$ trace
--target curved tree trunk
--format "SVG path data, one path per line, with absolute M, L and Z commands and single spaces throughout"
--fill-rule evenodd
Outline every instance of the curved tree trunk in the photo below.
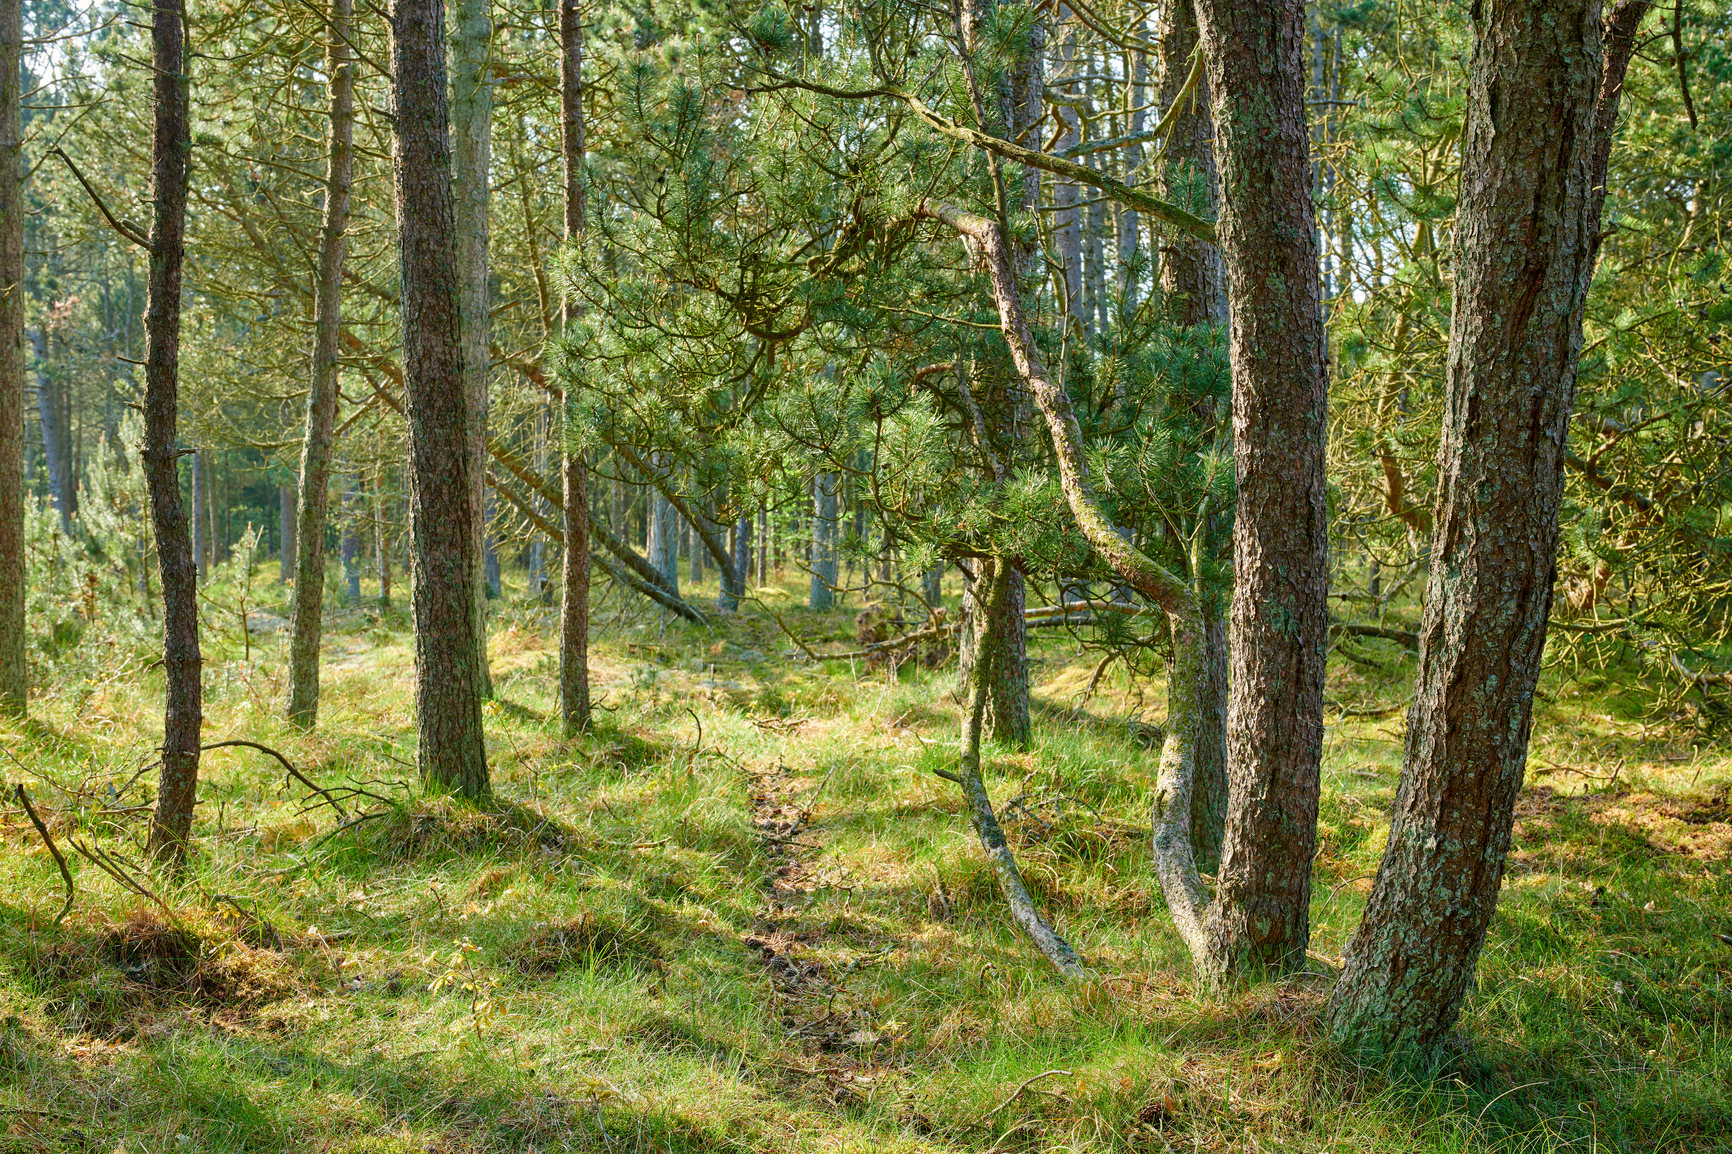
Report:
M 450 148 L 447 133 L 445 37 L 442 0 L 396 0 L 391 11 L 391 80 L 395 106 L 394 175 L 399 240 L 405 383 L 411 464 L 410 514 L 414 553 L 412 576 L 416 650 L 417 767 L 424 782 L 477 799 L 490 789 L 480 709 L 484 685 L 476 623 L 479 575 L 469 436 L 470 415 L 463 370 Z
M 316 723 L 319 694 L 319 660 L 326 558 L 324 546 L 335 419 L 340 383 L 341 296 L 353 170 L 354 68 L 348 43 L 353 33 L 352 0 L 330 0 L 326 64 L 330 126 L 324 210 L 314 294 L 314 334 L 311 375 L 297 492 L 299 505 L 285 527 L 284 567 L 294 566 L 295 584 L 292 594 L 288 718 L 292 724 L 309 727 Z M 295 549 L 297 537 L 306 547 Z
M 145 327 L 146 331 L 143 465 L 150 498 L 164 597 L 164 667 L 167 685 L 163 744 L 158 793 L 148 844 L 152 856 L 178 866 L 185 861 L 196 799 L 202 722 L 201 659 L 198 625 L 196 574 L 188 522 L 179 482 L 177 427 L 181 288 L 190 139 L 184 17 L 180 0 L 153 0 L 151 29 L 153 75 L 152 214 Z
M 26 651 L 26 560 L 24 470 L 24 402 L 26 365 L 24 355 L 24 212 L 21 116 L 22 0 L 0 0 L 0 713 L 21 718 L 28 710 L 28 669 Z
M 1229 653 L 1232 693 L 1227 716 L 1229 802 L 1211 947 L 1225 971 L 1289 968 L 1303 961 L 1309 935 L 1310 886 L 1319 793 L 1327 619 L 1327 520 L 1325 500 L 1326 370 L 1304 89 L 1304 4 L 1299 0 L 1198 0 L 1197 13 L 1219 149 L 1222 207 L 1219 231 L 1229 293 L 1236 501 Z
M 564 523 L 560 637 L 560 696 L 562 721 L 567 734 L 588 728 L 592 721 L 587 656 L 589 617 L 590 517 L 586 461 L 562 421 L 561 466 Z M 565 238 L 568 245 L 580 241 L 584 230 L 586 207 L 583 168 L 585 146 L 583 98 L 583 42 L 581 18 L 576 0 L 559 0 L 559 28 L 561 45 L 560 80 Z M 562 304 L 562 322 L 568 325 L 574 318 L 574 303 L 568 298 Z
M 1353 938 L 1329 1008 L 1331 1031 L 1360 1054 L 1424 1058 L 1455 1024 L 1495 907 L 1525 768 L 1534 687 L 1538 680 L 1553 592 L 1565 450 L 1610 145 L 1626 66 L 1647 0 L 1622 3 L 1609 15 L 1603 38 L 1596 0 L 1489 0 L 1476 6 L 1454 263 L 1456 271 L 1433 543 L 1415 694 L 1389 840 L 1363 920 Z

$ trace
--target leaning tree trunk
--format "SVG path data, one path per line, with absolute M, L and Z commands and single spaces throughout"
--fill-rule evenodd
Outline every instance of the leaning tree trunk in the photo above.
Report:
M 195 563 L 179 479 L 177 430 L 181 287 L 190 139 L 184 19 L 180 0 L 153 0 L 152 23 L 154 128 L 152 147 L 152 219 L 149 235 L 149 268 L 145 322 L 146 335 L 143 464 L 151 505 L 164 597 L 164 667 L 167 684 L 163 744 L 158 793 L 149 839 L 149 853 L 178 867 L 186 858 L 196 798 L 202 722 L 201 668 Z
M 320 667 L 319 662 L 326 555 L 323 545 L 328 514 L 329 482 L 340 379 L 341 296 L 352 180 L 355 69 L 351 59 L 352 0 L 330 0 L 327 58 L 329 135 L 324 213 L 314 292 L 314 334 L 311 375 L 298 484 L 299 506 L 290 521 L 308 545 L 297 554 L 293 547 L 295 533 L 285 530 L 284 567 L 294 566 L 287 717 L 292 724 L 311 728 L 317 718 Z
M 581 445 L 575 444 L 570 416 L 573 398 L 568 390 L 561 440 L 561 467 L 564 522 L 560 635 L 560 681 L 562 721 L 567 734 L 588 728 L 592 721 L 587 654 L 590 581 L 590 517 L 587 468 Z M 583 98 L 583 40 L 581 18 L 576 0 L 559 0 L 559 28 L 561 48 L 560 81 L 565 238 L 568 245 L 580 243 L 585 228 L 586 196 L 583 172 L 585 137 Z M 575 318 L 575 303 L 567 293 L 562 306 L 562 326 L 569 326 Z
M 1155 36 L 1160 48 L 1159 107 L 1172 110 L 1171 127 L 1163 150 L 1167 159 L 1161 174 L 1162 194 L 1174 200 L 1181 185 L 1194 184 L 1206 195 L 1204 216 L 1216 216 L 1219 197 L 1207 79 L 1198 74 L 1195 56 L 1198 32 L 1192 0 L 1175 0 L 1162 8 Z M 1227 805 L 1226 719 L 1228 704 L 1228 646 L 1221 598 L 1206 590 L 1202 599 L 1202 641 L 1206 658 L 1198 702 L 1199 718 L 1194 754 L 1190 828 L 1193 852 L 1202 869 L 1213 871 L 1219 863 Z M 1160 287 L 1175 303 L 1178 323 L 1187 326 L 1227 323 L 1226 291 L 1219 248 L 1194 238 L 1181 235 L 1169 238 L 1161 250 Z M 1198 414 L 1206 428 L 1220 418 L 1212 412 Z
M 451 134 L 461 326 L 462 368 L 468 414 L 468 448 L 477 581 L 484 581 L 487 568 L 487 515 L 485 494 L 490 324 L 488 283 L 491 128 L 493 101 L 491 70 L 493 31 L 490 0 L 457 0 L 451 56 Z M 492 696 L 486 653 L 486 597 L 478 597 L 474 604 L 483 695 Z
M 1308 942 L 1311 871 L 1319 794 L 1327 617 L 1327 522 L 1325 500 L 1326 377 L 1304 87 L 1304 4 L 1299 0 L 1198 0 L 1197 13 L 1219 147 L 1222 207 L 1219 229 L 1229 291 L 1236 496 L 1227 743 L 1230 793 L 1211 944 L 1222 971 L 1289 968 L 1302 962 Z
M 1389 839 L 1372 893 L 1329 1007 L 1331 1029 L 1352 1051 L 1377 1056 L 1422 1058 L 1444 1039 L 1458 1015 L 1494 910 L 1525 767 L 1534 690 L 1539 676 L 1553 591 L 1565 451 L 1610 141 L 1635 30 L 1649 5 L 1643 0 L 1613 9 L 1603 39 L 1597 0 L 1487 0 L 1476 6 L 1454 259 L 1456 269 L 1432 551 L 1415 692 Z
M 410 515 L 413 545 L 412 592 L 416 644 L 417 766 L 422 780 L 478 799 L 490 788 L 480 709 L 484 685 L 476 623 L 478 526 L 473 515 L 469 421 L 460 332 L 460 305 L 446 97 L 445 37 L 442 0 L 396 0 L 391 11 L 391 80 L 395 107 L 394 178 L 398 225 L 405 384 L 411 464 Z
M 26 369 L 24 355 L 24 212 L 21 119 L 22 0 L 0 0 L 0 713 L 19 718 L 27 713 L 28 673 L 26 650 L 26 560 L 23 419 Z

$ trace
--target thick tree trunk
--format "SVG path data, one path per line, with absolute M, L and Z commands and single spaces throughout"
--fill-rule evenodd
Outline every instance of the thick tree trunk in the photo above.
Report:
M 564 528 L 561 599 L 560 676 L 562 721 L 567 734 L 588 728 L 592 722 L 587 654 L 590 583 L 589 569 L 591 524 L 586 461 L 567 431 L 561 438 L 561 466 Z M 587 207 L 583 168 L 586 143 L 583 98 L 583 32 L 577 0 L 559 0 L 560 76 L 564 233 L 567 244 L 577 243 L 584 233 Z M 574 320 L 574 303 L 568 298 L 562 304 L 562 324 Z
M 1330 1004 L 1331 1029 L 1350 1049 L 1369 1055 L 1424 1057 L 1455 1023 L 1495 908 L 1526 760 L 1534 688 L 1539 677 L 1553 590 L 1565 450 L 1609 147 L 1634 32 L 1648 4 L 1627 2 L 1611 12 L 1603 39 L 1597 0 L 1491 0 L 1476 6 L 1454 258 L 1455 281 L 1433 543 L 1414 703 L 1409 714 L 1403 769 L 1384 860 Z
M 987 730 L 994 741 L 1018 748 L 1025 748 L 1032 740 L 1025 620 L 1026 595 L 1023 574 L 1004 561 L 1003 592 L 984 615 L 983 628 L 992 635 L 990 646 L 984 638 L 976 643 L 976 660 L 989 685 L 985 719 Z M 980 665 L 980 656 L 989 652 L 994 656 L 990 668 Z
M 24 206 L 21 119 L 22 0 L 0 0 L 0 713 L 21 718 L 28 710 L 28 673 L 26 640 L 27 572 L 24 475 L 24 397 L 27 379 L 24 352 Z
M 324 547 L 335 418 L 340 386 L 341 296 L 353 174 L 354 71 L 349 42 L 353 34 L 352 0 L 330 0 L 326 62 L 329 129 L 325 200 L 314 292 L 314 332 L 310 383 L 297 491 L 300 506 L 288 520 L 285 542 L 304 537 L 306 549 L 285 545 L 284 565 L 294 567 L 287 718 L 295 725 L 310 727 L 316 723 L 319 693 L 319 658 L 326 556 Z
M 70 532 L 75 499 L 70 461 L 70 439 L 63 410 L 62 391 L 48 368 L 48 342 L 46 330 L 39 328 L 30 331 L 29 338 L 34 355 L 38 417 L 51 497 L 60 516 L 63 531 Z
M 488 537 L 485 489 L 490 357 L 489 234 L 493 37 L 490 0 L 456 0 L 451 56 L 451 105 L 452 175 L 455 209 L 463 380 L 468 416 L 468 446 L 471 512 L 475 525 L 472 549 L 477 582 L 492 596 L 497 583 L 487 578 Z M 474 599 L 482 694 L 492 696 L 486 651 L 486 596 Z
M 442 0 L 395 0 L 391 14 L 391 74 L 395 121 L 394 176 L 399 239 L 405 383 L 411 464 L 410 516 L 414 553 L 412 576 L 416 642 L 417 766 L 425 783 L 478 799 L 490 787 L 480 711 L 484 685 L 475 603 L 479 593 L 469 429 L 470 411 L 465 390 L 447 113 L 443 8 Z
M 296 486 L 279 485 L 279 533 L 280 541 L 279 564 L 279 582 L 286 584 L 294 580 L 297 561 L 297 509 Z
M 143 463 L 150 498 L 164 597 L 164 667 L 167 686 L 162 756 L 158 793 L 148 844 L 152 856 L 178 866 L 185 861 L 196 799 L 202 724 L 201 661 L 195 568 L 188 522 L 179 483 L 177 427 L 181 289 L 190 138 L 184 19 L 180 0 L 154 0 L 152 11 L 153 89 L 152 214 L 145 327 L 146 344 Z
M 1223 971 L 1283 969 L 1302 963 L 1308 941 L 1311 872 L 1319 791 L 1327 617 L 1327 522 L 1325 501 L 1326 369 L 1312 200 L 1303 69 L 1304 6 L 1301 0 L 1198 0 L 1197 12 L 1218 141 L 1223 207 L 1219 228 L 1229 289 L 1235 462 L 1234 589 L 1229 629 L 1232 694 L 1226 720 L 1230 795 L 1211 946 Z

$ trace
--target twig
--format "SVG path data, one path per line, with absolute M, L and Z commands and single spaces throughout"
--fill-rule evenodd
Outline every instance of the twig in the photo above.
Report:
M 386 816 L 391 810 L 380 810 L 367 812 L 336 827 L 316 840 L 310 848 L 316 848 L 340 833 L 357 826 L 367 821 Z
M 244 747 L 263 752 L 273 757 L 283 765 L 287 773 L 315 793 L 323 797 L 336 811 L 341 819 L 347 820 L 348 815 L 337 800 L 325 789 L 315 783 L 292 765 L 284 755 L 272 748 L 261 743 L 243 739 L 231 739 L 202 745 L 201 749 L 205 751 L 228 747 Z
M 63 878 L 66 889 L 66 902 L 53 920 L 53 925 L 57 927 L 73 906 L 75 898 L 75 886 L 65 858 L 54 842 L 46 825 L 30 801 L 24 783 L 15 783 L 15 793 L 32 823 L 40 835 L 56 863 Z
M 824 660 L 800 639 L 786 624 L 779 613 L 772 613 L 772 617 L 780 629 L 813 661 L 819 661 Z
M 1009 1107 L 1033 1084 L 1048 1077 L 1058 1075 L 1069 1076 L 1073 1071 L 1060 1069 L 1050 1069 L 1027 1079 L 1023 1082 L 1000 1104 L 980 1120 L 982 1124 L 995 1117 Z

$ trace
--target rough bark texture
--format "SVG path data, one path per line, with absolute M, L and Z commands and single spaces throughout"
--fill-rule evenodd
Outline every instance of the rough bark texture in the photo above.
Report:
M 1235 468 L 1234 591 L 1229 627 L 1232 694 L 1227 721 L 1230 802 L 1223 846 L 1212 947 L 1223 971 L 1287 968 L 1302 961 L 1308 940 L 1310 886 L 1319 790 L 1327 616 L 1326 506 L 1325 501 L 1326 370 L 1304 94 L 1302 0 L 1198 0 L 1197 14 L 1216 127 L 1222 192 L 1220 233 L 1230 301 Z
M 1160 46 L 1159 107 L 1172 111 L 1172 126 L 1163 150 L 1168 159 L 1162 173 L 1162 196 L 1200 210 L 1200 214 L 1213 219 L 1218 212 L 1219 194 L 1207 78 L 1195 77 L 1194 58 L 1199 39 L 1192 0 L 1176 0 L 1163 8 L 1155 35 Z M 1204 597 L 1201 609 L 1205 661 L 1200 691 L 1191 798 L 1191 834 L 1194 856 L 1202 868 L 1213 871 L 1219 863 L 1227 804 L 1226 729 L 1228 682 L 1228 647 L 1222 608 L 1213 597 Z M 1227 324 L 1227 301 L 1220 249 L 1183 233 L 1170 236 L 1161 250 L 1160 284 L 1180 325 Z
M 493 105 L 491 0 L 457 0 L 451 56 L 451 105 L 452 171 L 456 228 L 463 380 L 468 416 L 468 447 L 471 512 L 475 525 L 472 547 L 478 583 L 486 584 L 487 520 L 485 492 L 490 354 L 489 344 L 490 322 L 488 285 L 491 128 Z M 486 655 L 486 597 L 474 598 L 482 693 L 492 695 Z
M 417 766 L 424 782 L 474 798 L 486 793 L 489 785 L 481 716 L 483 683 L 474 603 L 478 599 L 477 526 L 473 515 L 468 404 L 464 388 L 454 217 L 447 124 L 443 5 L 441 0 L 396 0 L 391 11 L 391 78 L 395 109 L 394 178 L 398 224 L 405 381 L 411 464 L 410 515 L 413 542 L 412 591 L 416 639 Z
M 300 503 L 293 519 L 310 546 L 294 556 L 295 586 L 292 596 L 288 720 L 309 728 L 316 722 L 319 692 L 319 658 L 326 557 L 324 547 L 334 426 L 340 383 L 341 296 L 353 171 L 354 73 L 349 44 L 353 29 L 351 0 L 331 0 L 326 58 L 329 129 L 325 200 L 314 292 L 314 333 L 310 383 L 297 490 Z M 286 546 L 285 567 L 294 550 Z
M 989 688 L 984 722 L 994 741 L 1019 748 L 1026 747 L 1032 739 L 1025 617 L 1026 591 L 1023 573 L 1006 564 L 1005 590 L 996 603 L 989 605 L 983 624 L 992 637 L 989 650 L 984 640 L 977 645 L 977 654 L 990 651 L 993 656 L 990 667 L 984 669 Z
M 27 712 L 28 672 L 26 653 L 26 547 L 24 521 L 24 400 L 26 373 L 24 353 L 24 212 L 21 121 L 22 0 L 0 0 L 0 713 L 19 718 Z
M 195 564 L 177 467 L 178 364 L 188 158 L 190 145 L 184 21 L 180 0 L 155 0 L 152 9 L 153 94 L 152 213 L 145 326 L 146 334 L 143 463 L 150 500 L 164 595 L 164 664 L 166 683 L 164 738 L 157 799 L 149 839 L 150 854 L 177 864 L 185 860 L 196 798 L 202 721 L 201 669 Z
M 588 666 L 590 519 L 587 469 L 581 452 L 568 434 L 562 437 L 561 464 L 563 507 L 563 567 L 561 587 L 560 661 L 561 717 L 567 733 L 587 728 L 592 723 Z M 583 41 L 581 19 L 576 0 L 560 0 L 559 23 L 561 46 L 560 82 L 564 195 L 564 233 L 567 244 L 579 242 L 584 230 L 586 209 L 583 169 L 585 145 L 583 98 Z M 562 320 L 567 325 L 573 320 L 573 304 L 569 297 L 563 303 Z
M 1474 35 L 1454 257 L 1456 273 L 1432 552 L 1417 679 L 1388 847 L 1329 1009 L 1332 1032 L 1351 1049 L 1368 1055 L 1424 1056 L 1443 1040 L 1457 1018 L 1494 910 L 1524 772 L 1534 688 L 1539 675 L 1553 588 L 1565 449 L 1607 154 L 1634 29 L 1647 6 L 1626 4 L 1612 12 L 1604 53 L 1598 0 L 1483 0 L 1472 9 Z

